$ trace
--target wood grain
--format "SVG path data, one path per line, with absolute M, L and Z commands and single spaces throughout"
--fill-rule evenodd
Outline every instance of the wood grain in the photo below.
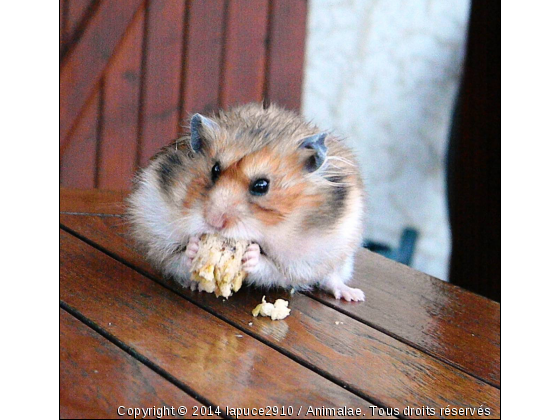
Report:
M 205 397 L 214 405 L 238 407 L 265 407 L 271 404 L 277 405 L 343 407 L 360 407 L 367 418 L 369 403 L 283 355 L 159 285 L 65 232 L 61 230 L 60 279 L 60 300 L 140 355 L 146 358 L 197 394 Z
M 140 150 L 139 161 L 139 166 L 145 166 L 149 159 L 163 146 L 169 143 L 177 137 L 179 126 L 179 117 L 183 40 L 183 28 L 185 12 L 185 1 L 150 0 L 148 3 L 145 53 L 145 71 L 143 85 Z
M 186 118 L 187 114 L 197 112 L 207 114 L 218 109 L 219 105 L 219 94 L 221 55 L 222 51 L 225 4 L 224 0 L 207 1 L 203 0 L 191 0 L 189 5 L 187 26 L 188 30 L 186 39 L 185 72 L 183 76 L 183 109 L 182 118 Z
M 121 0 L 117 2 L 102 2 L 89 22 L 79 42 L 65 55 L 61 64 L 60 81 L 60 131 L 61 153 L 62 155 L 69 140 L 69 134 L 90 95 L 99 82 L 103 71 L 125 31 L 143 0 Z
M 67 187 L 87 189 L 95 188 L 96 184 L 96 167 L 98 136 L 98 122 L 100 98 L 100 92 L 96 91 L 85 106 L 85 111 L 79 120 L 75 129 L 71 134 L 71 140 L 68 146 L 60 158 L 60 183 L 63 187 Z
M 354 279 L 351 284 L 358 286 L 366 293 L 366 302 L 359 304 L 349 304 L 338 301 L 326 294 L 318 292 L 312 295 L 321 301 L 403 341 L 425 352 L 449 363 L 495 386 L 500 386 L 500 305 L 492 301 L 459 288 L 365 250 L 360 250 L 357 256 Z M 90 199 L 94 200 L 95 192 Z
M 137 166 L 144 166 L 161 147 L 169 143 L 182 131 L 189 113 L 198 112 L 208 114 L 220 108 L 247 102 L 273 101 L 294 110 L 299 107 L 304 49 L 306 2 L 302 0 L 285 2 L 274 0 L 121 0 L 117 1 L 75 0 L 59 0 L 59 33 L 61 69 L 60 74 L 60 145 L 62 185 L 87 188 L 114 189 L 130 188 L 132 175 Z M 95 156 L 81 144 L 72 144 L 82 138 L 83 130 L 99 130 L 96 135 L 99 139 Z M 100 104 L 96 121 L 91 121 L 89 104 L 99 95 Z M 84 174 L 67 169 L 81 167 Z
M 65 38 L 67 42 L 72 42 L 72 40 L 78 27 L 84 18 L 89 8 L 91 8 L 95 1 L 93 0 L 67 0 L 67 20 L 65 24 Z
M 123 191 L 80 189 L 65 188 L 63 186 L 60 190 L 60 212 L 107 214 L 112 214 L 123 215 L 125 208 L 123 201 L 128 193 Z
M 123 39 L 104 73 L 104 81 L 103 122 L 100 143 L 98 165 L 98 188 L 103 189 L 110 188 L 114 190 L 130 189 L 133 176 L 136 169 L 136 163 L 139 129 L 138 124 L 140 100 L 142 50 L 144 23 L 144 9 L 136 14 Z
M 66 0 L 59 0 L 59 54 L 61 55 L 64 48 L 65 40 L 65 30 L 67 19 Z
M 194 405 L 200 407 L 201 403 L 159 375 L 65 311 L 60 309 L 60 418 L 119 418 L 119 406 L 121 413 L 128 408 L 174 407 L 176 415 L 178 406 L 185 406 L 192 414 Z M 170 418 L 182 416 L 167 415 L 159 418 Z M 145 418 L 156 418 L 155 414 Z M 165 413 L 174 413 L 168 409 Z M 122 418 L 132 418 L 126 415 Z M 210 418 L 220 418 L 214 415 Z
M 269 101 L 290 109 L 299 110 L 301 103 L 301 94 L 303 78 L 303 72 L 305 49 L 307 8 L 307 2 L 303 0 L 282 1 L 278 0 L 271 0 L 270 31 L 269 50 L 267 68 L 267 79 L 266 94 Z
M 225 49 L 222 67 L 222 89 L 220 93 L 220 106 L 225 107 L 255 101 L 261 101 L 263 96 L 265 77 L 266 43 L 268 16 L 268 2 L 264 0 L 232 0 L 228 1 L 225 41 Z
M 495 414 L 499 414 L 499 390 L 362 323 L 344 315 L 304 295 L 291 296 L 277 291 L 265 293 L 271 302 L 280 297 L 288 299 L 293 310 L 291 316 L 284 321 L 272 323 L 267 319 L 253 318 L 250 313 L 265 292 L 244 288 L 226 302 L 209 294 L 194 292 L 184 289 L 172 282 L 161 279 L 157 272 L 148 265 L 125 238 L 125 227 L 120 220 L 93 217 L 63 216 L 62 223 L 142 271 L 148 273 L 190 300 L 220 316 L 247 333 L 253 335 L 297 359 L 301 360 L 326 376 L 348 384 L 349 388 L 391 407 L 397 407 L 402 411 L 407 406 L 447 407 L 447 405 L 469 407 L 485 404 Z
M 366 302 L 359 304 L 346 304 L 335 299 L 326 293 L 316 292 L 313 296 L 345 313 L 392 335 L 496 386 L 500 386 L 500 305 L 488 299 L 474 294 L 371 252 L 364 249 L 357 254 L 354 278 L 351 284 L 362 289 L 366 296 Z

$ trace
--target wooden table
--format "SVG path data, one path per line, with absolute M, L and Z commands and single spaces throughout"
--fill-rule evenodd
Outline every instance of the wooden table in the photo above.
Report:
M 148 418 L 162 413 L 180 418 L 184 408 L 190 416 L 234 417 L 239 412 L 244 417 L 283 417 L 333 417 L 331 409 L 346 410 L 343 417 L 382 418 L 427 417 L 496 418 L 500 416 L 500 305 L 365 250 L 359 251 L 353 284 L 365 291 L 366 301 L 361 303 L 340 302 L 322 292 L 298 293 L 292 296 L 282 291 L 266 291 L 244 288 L 227 300 L 181 288 L 150 267 L 126 237 L 126 220 L 122 217 L 124 193 L 61 190 L 60 225 L 60 408 L 62 417 L 132 417 L 134 410 L 151 409 Z M 290 301 L 291 315 L 281 322 L 250 315 L 265 293 L 269 302 L 281 297 Z M 242 414 L 235 409 L 254 409 Z

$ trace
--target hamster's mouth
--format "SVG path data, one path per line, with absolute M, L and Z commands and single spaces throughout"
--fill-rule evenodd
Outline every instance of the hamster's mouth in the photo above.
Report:
M 180 254 L 184 252 L 186 252 L 187 244 L 178 244 L 174 250 L 173 249 L 172 254 Z M 267 256 L 267 254 L 263 248 L 261 244 L 256 241 L 252 240 L 248 240 L 252 243 L 258 244 L 262 255 Z M 232 239 L 237 240 L 237 238 L 229 238 Z

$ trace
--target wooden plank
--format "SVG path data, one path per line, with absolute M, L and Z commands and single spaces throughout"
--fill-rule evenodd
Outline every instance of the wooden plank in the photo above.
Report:
M 83 213 L 106 214 L 112 214 L 123 215 L 125 208 L 123 202 L 127 194 L 126 192 L 120 191 L 90 190 L 82 190 L 62 187 L 60 190 L 60 212 Z
M 62 216 L 62 224 L 93 241 L 103 248 L 165 284 L 199 305 L 223 317 L 246 333 L 253 335 L 323 373 L 347 384 L 349 388 L 380 402 L 385 405 L 403 410 L 406 406 L 455 407 L 459 404 L 464 407 L 486 405 L 494 415 L 499 413 L 499 390 L 370 327 L 338 312 L 304 295 L 289 296 L 276 291 L 266 293 L 270 301 L 280 297 L 290 301 L 292 315 L 282 323 L 271 323 L 266 319 L 253 319 L 250 312 L 260 300 L 264 292 L 244 288 L 226 303 L 212 295 L 186 290 L 169 281 L 163 280 L 134 249 L 126 238 L 126 226 L 119 220 L 92 217 Z
M 98 138 L 98 123 L 100 96 L 100 92 L 97 90 L 87 103 L 85 111 L 79 120 L 75 129 L 72 133 L 68 147 L 61 151 L 60 164 L 60 182 L 63 187 L 81 188 L 85 189 L 90 188 L 95 188 L 96 174 L 96 162 Z
M 306 32 L 307 0 L 297 0 L 287 1 L 271 0 L 270 33 L 266 95 L 268 100 L 290 109 L 299 110 L 301 103 Z
M 488 299 L 484 298 L 365 250 L 358 251 L 354 277 L 351 284 L 361 288 L 366 294 L 366 302 L 357 304 L 350 304 L 338 301 L 326 294 L 318 292 L 312 295 L 317 299 L 405 342 L 437 358 L 445 361 L 495 386 L 500 386 L 500 305 Z M 443 347 L 441 343 L 453 343 Z
M 352 286 L 361 288 L 366 296 L 366 301 L 360 304 L 350 305 L 336 300 L 326 293 L 316 292 L 313 296 L 337 309 L 398 338 L 478 377 L 493 385 L 500 386 L 500 305 L 486 298 L 466 291 L 460 288 L 363 249 L 358 253 Z M 450 343 L 443 347 L 442 343 Z
M 62 302 L 111 334 L 114 338 L 154 364 L 198 395 L 202 396 L 213 405 L 236 407 L 265 407 L 269 405 L 304 407 L 358 407 L 369 417 L 369 403 L 249 336 L 152 281 L 146 278 L 66 232 L 61 231 L 60 276 L 60 294 Z
M 140 166 L 145 166 L 149 159 L 163 146 L 170 143 L 178 135 L 181 82 L 185 5 L 184 1 L 151 0 L 148 4 L 146 33 L 144 89 L 142 101 L 141 132 L 139 160 Z
M 72 42 L 76 31 L 84 18 L 89 8 L 94 4 L 95 0 L 68 0 L 67 3 L 68 10 L 67 13 L 67 21 L 65 27 L 65 38 L 67 42 Z
M 65 30 L 67 18 L 66 6 L 67 0 L 59 0 L 59 53 L 60 55 L 64 47 L 65 41 L 65 35 L 66 31 Z
M 223 36 L 225 1 L 221 0 L 208 1 L 204 0 L 194 0 L 189 2 L 187 28 L 185 71 L 183 78 L 183 112 L 180 118 L 185 118 L 188 113 L 198 112 L 208 114 L 218 109 L 219 103 L 220 70 Z
M 224 107 L 254 101 L 261 101 L 263 97 L 265 74 L 266 41 L 268 18 L 268 2 L 264 0 L 232 0 L 228 2 L 225 41 L 225 51 L 222 66 L 222 87 L 220 95 L 220 105 Z
M 103 124 L 100 139 L 100 155 L 98 161 L 98 188 L 118 190 L 130 189 L 132 180 L 136 167 L 136 162 L 138 138 L 138 121 L 140 102 L 141 68 L 144 21 L 144 12 L 136 14 L 132 23 L 129 27 L 123 40 L 104 74 Z
M 69 135 L 86 101 L 98 83 L 104 69 L 132 19 L 134 14 L 142 3 L 142 0 L 121 0 L 117 2 L 102 2 L 89 22 L 80 40 L 65 56 L 61 65 L 60 82 L 60 131 L 61 151 L 65 148 L 69 140 Z
M 128 408 L 173 407 L 175 415 L 179 406 L 186 406 L 190 414 L 196 405 L 200 408 L 202 404 L 128 354 L 65 311 L 60 309 L 60 418 L 116 418 Z M 155 418 L 158 413 L 153 412 L 146 418 Z M 159 418 L 168 418 L 180 416 L 167 415 Z M 160 413 L 173 414 L 169 409 Z
M 492 301 L 365 250 L 358 251 L 354 277 L 352 284 L 361 287 L 366 293 L 366 302 L 358 304 L 348 304 L 321 293 L 314 293 L 314 297 L 367 323 L 382 331 L 387 332 L 401 340 L 457 367 L 495 386 L 500 386 L 500 305 Z M 95 206 L 95 193 L 90 193 L 90 205 Z M 454 345 L 444 347 L 440 344 L 448 342 Z M 117 234 L 111 240 L 116 240 Z

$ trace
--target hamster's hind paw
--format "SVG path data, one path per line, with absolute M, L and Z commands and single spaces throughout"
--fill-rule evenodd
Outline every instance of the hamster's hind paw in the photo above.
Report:
M 196 237 L 190 237 L 189 240 L 186 250 L 187 260 L 187 266 L 189 269 L 192 265 L 193 260 L 195 257 L 199 249 L 199 246 L 200 238 Z
M 253 272 L 257 266 L 260 260 L 260 248 L 258 244 L 251 244 L 247 249 L 244 254 L 242 260 L 243 264 L 242 269 L 248 273 Z
M 352 288 L 344 284 L 338 284 L 332 288 L 332 293 L 336 299 L 343 299 L 347 301 L 365 301 L 365 295 L 363 291 L 357 288 Z

